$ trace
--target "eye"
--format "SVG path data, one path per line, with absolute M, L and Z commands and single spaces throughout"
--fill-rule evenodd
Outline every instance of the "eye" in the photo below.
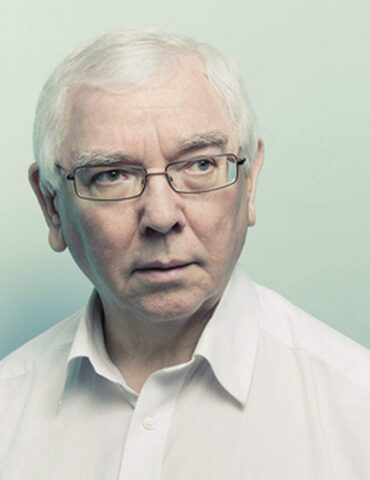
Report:
M 196 160 L 195 160 L 189 163 L 186 169 L 190 173 L 195 173 L 193 174 L 201 173 L 205 173 L 210 171 L 216 166 L 216 162 L 211 158 L 205 157 L 207 158 L 203 158 Z
M 98 173 L 97 173 L 92 177 L 91 182 L 94 183 L 96 182 L 101 183 L 112 183 L 120 181 L 127 179 L 128 175 L 124 170 L 120 169 L 113 169 L 111 170 L 102 171 Z
M 196 164 L 199 170 L 204 171 L 208 170 L 209 169 L 211 165 L 211 161 L 208 159 L 204 159 L 197 161 Z

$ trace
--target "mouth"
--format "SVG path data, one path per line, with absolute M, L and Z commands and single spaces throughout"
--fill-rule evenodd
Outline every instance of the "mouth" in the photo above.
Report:
M 175 279 L 187 270 L 193 265 L 193 262 L 188 262 L 176 260 L 173 260 L 168 262 L 163 262 L 159 261 L 149 262 L 139 266 L 134 271 L 141 276 L 151 280 L 167 280 Z

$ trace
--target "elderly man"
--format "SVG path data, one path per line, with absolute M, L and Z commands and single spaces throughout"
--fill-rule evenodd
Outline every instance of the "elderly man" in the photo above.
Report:
M 35 121 L 35 164 L 30 167 L 30 180 L 48 224 L 50 245 L 56 252 L 68 248 L 76 262 L 95 287 L 86 308 L 64 320 L 2 361 L 0 371 L 1 436 L 0 441 L 0 478 L 6 480 L 224 480 L 369 479 L 370 475 L 368 444 L 370 440 L 370 357 L 368 351 L 316 320 L 271 291 L 250 281 L 236 265 L 249 226 L 254 225 L 256 185 L 263 161 L 263 141 L 257 141 L 253 116 L 232 61 L 210 46 L 160 31 L 129 30 L 105 35 L 69 56 L 54 72 L 41 93 Z

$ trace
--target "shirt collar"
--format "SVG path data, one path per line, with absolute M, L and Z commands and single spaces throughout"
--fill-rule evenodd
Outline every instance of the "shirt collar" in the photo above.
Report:
M 246 402 L 250 384 L 258 345 L 259 319 L 260 312 L 257 294 L 254 284 L 238 266 L 236 268 L 212 317 L 206 326 L 196 346 L 193 357 L 201 357 L 207 360 L 216 378 L 225 390 L 242 404 Z M 94 290 L 84 310 L 71 347 L 66 366 L 66 378 L 60 403 L 68 386 L 72 386 L 76 372 L 74 368 L 78 359 L 87 358 L 90 362 L 96 373 L 115 383 L 123 384 L 128 391 L 130 396 L 136 396 L 135 392 L 127 385 L 118 369 L 109 358 L 105 347 L 102 323 L 103 314 L 101 302 L 98 293 Z
M 222 386 L 227 391 L 242 404 L 246 403 L 256 357 L 258 344 L 260 319 L 260 310 L 257 292 L 254 284 L 239 267 L 236 267 L 227 287 L 211 319 L 208 323 L 196 347 L 194 355 L 200 355 L 207 359 L 217 379 Z
M 109 357 L 106 350 L 104 339 L 102 320 L 103 316 L 102 305 L 97 291 L 93 290 L 86 306 L 83 310 L 69 353 L 66 364 L 66 375 L 61 397 L 59 401 L 62 404 L 63 397 L 76 381 L 79 368 L 83 359 L 87 359 L 95 370 L 95 372 L 113 383 L 122 383 L 123 379 L 121 374 Z

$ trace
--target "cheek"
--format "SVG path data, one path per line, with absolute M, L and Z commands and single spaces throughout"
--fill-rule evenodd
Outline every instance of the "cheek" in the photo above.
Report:
M 132 215 L 119 213 L 116 208 L 112 204 L 109 209 L 102 205 L 98 206 L 92 205 L 91 208 L 80 209 L 70 216 L 63 229 L 67 245 L 72 255 L 81 268 L 86 272 L 96 268 L 103 268 L 111 266 L 118 265 L 117 256 L 123 257 L 124 252 L 128 250 L 133 240 L 135 229 L 137 228 Z
M 248 213 L 247 208 L 247 203 L 241 189 L 231 188 L 227 190 L 207 194 L 198 205 L 192 205 L 192 212 L 197 212 L 192 217 L 191 225 L 192 229 L 207 251 L 210 256 L 219 262 L 221 259 L 220 255 L 225 255 L 239 250 L 244 241 L 246 230 Z

